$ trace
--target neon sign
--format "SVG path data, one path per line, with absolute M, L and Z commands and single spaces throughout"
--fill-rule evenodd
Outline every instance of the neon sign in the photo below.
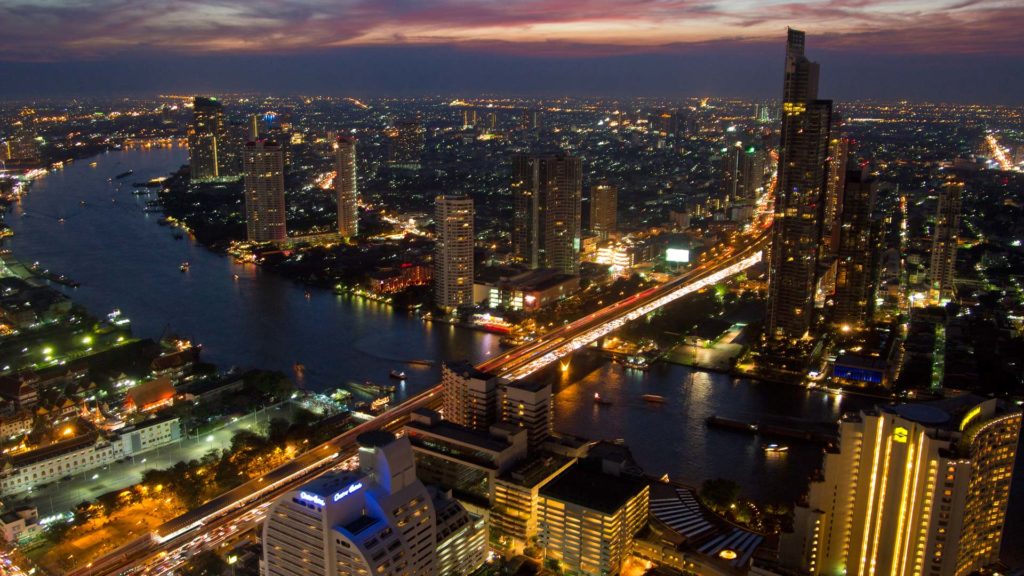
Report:
M 896 427 L 893 432 L 892 436 L 894 441 L 900 443 L 906 443 L 908 439 L 908 429 L 901 427 Z
M 333 501 L 336 502 L 346 497 L 355 491 L 363 487 L 362 483 L 357 482 L 350 485 L 343 490 L 338 492 L 333 495 Z
M 315 494 L 309 493 L 302 490 L 299 494 L 299 499 L 321 506 L 325 506 L 325 500 L 321 497 Z

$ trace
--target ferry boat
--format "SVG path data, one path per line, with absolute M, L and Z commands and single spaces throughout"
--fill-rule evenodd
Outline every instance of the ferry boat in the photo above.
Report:
M 180 271 L 184 273 L 189 271 L 190 266 L 188 262 L 183 262 L 180 266 Z
M 390 377 L 395 379 L 402 380 L 406 380 L 406 373 L 403 371 L 391 370 L 389 374 Z
M 788 446 L 772 443 L 764 446 L 763 448 L 766 454 L 782 454 L 788 452 Z
M 598 405 L 611 405 L 612 402 L 601 397 L 599 393 L 595 392 L 594 395 L 594 403 Z
M 663 396 L 651 394 L 642 394 L 642 399 L 646 401 L 646 402 L 660 404 L 665 402 L 665 398 Z
M 133 174 L 133 170 L 130 169 L 125 172 L 119 174 L 115 176 L 115 179 L 122 179 L 127 177 Z

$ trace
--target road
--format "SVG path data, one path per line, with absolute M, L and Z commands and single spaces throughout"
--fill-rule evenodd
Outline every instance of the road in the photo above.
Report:
M 273 499 L 342 464 L 356 453 L 355 439 L 364 432 L 381 429 L 395 431 L 402 429 L 413 411 L 420 408 L 438 408 L 441 402 L 441 388 L 439 384 L 372 420 L 366 422 L 313 449 L 262 477 L 244 484 L 161 526 L 151 534 L 126 544 L 85 567 L 73 571 L 71 576 L 95 576 L 109 574 L 160 574 L 174 569 L 199 550 L 211 548 L 261 519 L 267 506 Z M 731 244 L 712 249 L 710 256 L 679 277 L 659 286 L 634 295 L 544 335 L 536 341 L 512 350 L 480 365 L 479 369 L 505 377 L 519 378 L 529 374 L 614 330 L 623 324 L 685 295 L 715 284 L 761 261 L 768 239 L 767 225 L 757 224 L 750 233 L 736 235 Z

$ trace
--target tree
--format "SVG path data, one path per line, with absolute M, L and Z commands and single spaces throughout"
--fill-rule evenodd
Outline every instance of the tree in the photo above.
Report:
M 704 481 L 701 487 L 700 495 L 705 504 L 716 510 L 722 511 L 728 509 L 737 502 L 741 489 L 739 485 L 735 482 L 728 479 L 719 478 Z

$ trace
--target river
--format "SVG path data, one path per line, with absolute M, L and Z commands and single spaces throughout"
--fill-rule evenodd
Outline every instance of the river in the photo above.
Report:
M 114 152 L 74 163 L 35 182 L 27 196 L 6 217 L 15 234 L 7 243 L 16 258 L 25 263 L 37 262 L 82 284 L 66 292 L 98 316 L 117 308 L 130 318 L 135 335 L 157 338 L 170 331 L 203 343 L 203 357 L 223 369 L 233 366 L 269 368 L 291 373 L 295 362 L 306 366 L 305 387 L 320 390 L 367 379 L 384 383 L 391 369 L 403 369 L 410 376 L 398 396 L 403 397 L 437 383 L 439 367 L 408 365 L 402 361 L 416 359 L 480 361 L 500 350 L 497 336 L 440 324 L 431 324 L 371 301 L 314 290 L 205 249 L 188 238 L 175 239 L 171 229 L 156 225 L 160 215 L 142 211 L 147 197 L 131 195 L 131 183 L 166 174 L 188 160 L 183 148 Z M 842 411 L 868 406 L 871 401 L 847 395 L 844 399 L 794 388 L 759 383 L 660 363 L 647 372 L 625 371 L 618 366 L 591 362 L 589 367 L 556 385 L 556 430 L 589 438 L 624 439 L 645 471 L 696 485 L 708 478 L 725 477 L 738 481 L 748 496 L 769 501 L 792 501 L 805 492 L 809 474 L 821 464 L 821 447 L 792 441 L 788 455 L 767 456 L 758 437 L 706 427 L 705 419 L 712 415 L 752 419 L 765 415 L 821 421 L 837 419 Z M 641 394 L 658 394 L 665 398 L 663 405 L 643 402 Z M 612 404 L 599 406 L 591 400 L 596 391 Z M 111 178 L 130 168 L 135 174 L 120 180 Z M 185 274 L 178 269 L 184 260 L 191 265 Z M 1022 475 L 1018 473 L 1015 492 L 1019 494 Z M 1020 527 L 1015 527 L 1012 540 L 1019 541 Z M 1012 508 L 1021 508 L 1017 497 Z

